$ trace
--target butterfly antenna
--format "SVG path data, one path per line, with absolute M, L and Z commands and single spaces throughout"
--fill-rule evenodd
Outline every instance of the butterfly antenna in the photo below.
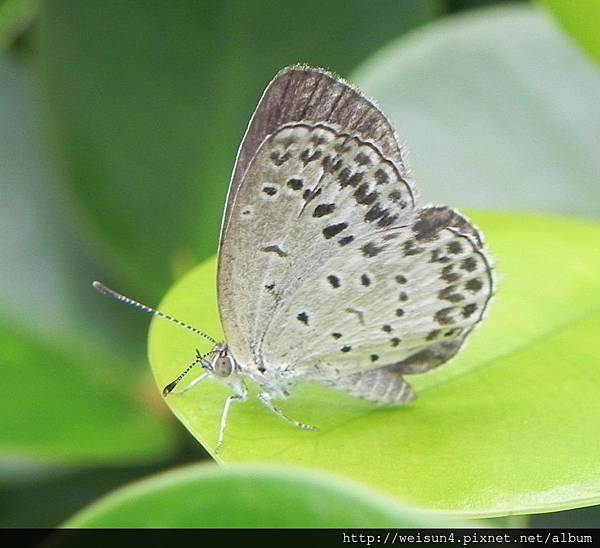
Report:
M 216 340 L 196 328 L 178 320 L 170 316 L 150 307 L 121 294 L 115 291 L 98 281 L 94 281 L 92 284 L 95 289 L 103 295 L 117 301 L 131 306 L 149 314 L 155 316 L 162 318 L 182 327 L 200 336 L 214 344 L 218 344 Z
M 199 363 L 202 363 L 203 359 L 211 353 L 209 352 L 203 355 L 200 354 L 198 350 L 196 350 L 196 358 L 175 380 L 168 384 L 163 388 L 162 394 L 165 398 L 177 385 L 189 372 L 193 367 Z

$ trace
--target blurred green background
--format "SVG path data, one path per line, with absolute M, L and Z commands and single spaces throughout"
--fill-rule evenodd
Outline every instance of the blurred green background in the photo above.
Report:
M 571 11 L 556 1 L 503 3 L 476 0 L 180 1 L 4 0 L 0 5 L 0 351 L 5 393 L 0 402 L 0 526 L 56 526 L 101 496 L 136 479 L 209 457 L 168 411 L 154 385 L 146 359 L 147 321 L 99 297 L 89 286 L 97 278 L 150 304 L 156 304 L 177 279 L 215 252 L 225 195 L 238 144 L 262 90 L 280 67 L 300 62 L 325 67 L 347 77 L 377 99 L 408 146 L 410 163 L 424 199 L 468 208 L 554 214 L 590 220 L 600 220 L 600 154 L 600 75 L 598 71 L 600 14 L 596 1 L 582 1 Z M 540 526 L 594 526 L 600 519 L 597 507 L 528 517 L 528 524 Z

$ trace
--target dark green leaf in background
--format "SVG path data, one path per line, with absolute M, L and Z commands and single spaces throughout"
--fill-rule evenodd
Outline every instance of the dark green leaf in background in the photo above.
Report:
M 377 100 L 394 125 L 409 154 L 409 164 L 425 201 L 459 204 L 466 207 L 545 212 L 600 218 L 600 155 L 598 151 L 600 136 L 600 71 L 562 33 L 552 18 L 540 8 L 503 6 L 443 19 L 384 48 L 355 71 L 352 79 Z
M 157 299 L 174 277 L 215 251 L 224 198 L 237 147 L 256 102 L 271 77 L 285 65 L 308 61 L 346 74 L 369 53 L 410 28 L 433 16 L 437 2 L 416 0 L 380 0 L 368 3 L 361 0 L 316 0 L 282 3 L 278 1 L 146 2 L 55 0 L 43 4 L 39 33 L 41 88 L 51 123 L 49 138 L 62 162 L 67 183 L 83 223 L 81 234 L 93 237 L 94 245 L 120 275 L 125 274 L 140 297 Z
M 0 361 L 4 391 L 0 404 L 0 459 L 10 461 L 11 467 L 0 465 L 0 476 L 25 477 L 24 466 L 34 478 L 40 473 L 39 466 L 102 464 L 108 466 L 128 461 L 146 461 L 163 457 L 173 451 L 173 438 L 164 417 L 162 404 L 143 381 L 147 374 L 126 361 L 127 347 L 122 348 L 118 359 L 112 354 L 114 333 L 119 332 L 123 339 L 135 339 L 135 331 L 125 328 L 122 320 L 106 321 L 102 299 L 91 290 L 92 263 L 65 216 L 61 193 L 57 191 L 55 176 L 43 158 L 35 132 L 38 128 L 33 116 L 28 70 L 18 61 L 5 56 L 0 62 L 0 190 L 0 341 Z
M 168 454 L 173 448 L 173 438 L 169 434 L 161 403 L 135 375 L 123 377 L 112 362 L 97 354 L 90 355 L 81 350 L 75 351 L 72 344 L 61 345 L 58 341 L 47 342 L 38 336 L 32 336 L 2 322 L 0 328 L 2 379 L 5 390 L 0 402 L 0 414 L 2 421 L 0 432 L 0 452 L 4 457 L 57 465 L 71 464 L 88 465 L 150 460 L 161 454 Z

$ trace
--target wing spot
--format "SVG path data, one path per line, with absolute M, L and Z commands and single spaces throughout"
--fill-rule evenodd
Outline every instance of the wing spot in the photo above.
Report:
M 365 257 L 374 257 L 378 255 L 385 248 L 382 246 L 378 246 L 373 242 L 369 242 L 360 248 L 362 252 Z
M 364 217 L 364 221 L 368 223 L 376 220 L 383 216 L 386 211 L 380 207 L 379 203 L 375 203 L 367 212 Z
M 404 256 L 410 256 L 420 254 L 426 250 L 422 247 L 418 247 L 414 239 L 410 239 L 403 243 L 403 248 Z
M 408 301 L 408 295 L 405 291 L 401 291 L 399 295 L 399 299 L 401 302 L 405 302 Z
M 287 257 L 287 253 L 283 250 L 277 245 L 267 245 L 269 246 L 264 246 L 260 248 L 261 251 L 269 253 L 274 253 L 283 258 L 283 257 Z
M 362 166 L 369 165 L 373 162 L 372 161 L 371 159 L 365 152 L 361 151 L 354 158 L 355 162 Z
M 471 272 L 477 269 L 477 260 L 473 257 L 471 256 L 466 258 L 461 262 L 461 269 L 462 269 L 468 272 Z
M 357 187 L 363 177 L 363 172 L 352 173 L 351 168 L 345 167 L 339 172 L 338 176 L 338 180 L 342 189 L 347 186 Z
M 402 193 L 398 190 L 394 190 L 388 194 L 388 199 L 394 203 L 399 204 L 403 201 L 402 198 Z
M 352 349 L 350 345 L 345 345 L 341 349 L 340 348 L 341 352 L 346 353 L 350 351 Z
M 451 242 L 447 245 L 447 249 L 449 253 L 454 254 L 460 254 L 463 250 L 463 248 L 461 242 L 457 240 Z
M 293 190 L 297 191 L 302 189 L 303 187 L 303 181 L 300 179 L 296 178 L 292 178 L 288 180 L 287 185 L 287 186 Z
M 401 343 L 401 339 L 397 337 L 395 337 L 390 340 L 392 347 L 396 347 Z
M 338 339 L 342 337 L 342 334 L 338 332 L 334 332 L 333 334 L 332 332 L 332 337 L 337 340 Z
M 384 170 L 380 168 L 374 174 L 375 179 L 377 183 L 377 184 L 381 185 L 382 184 L 387 184 L 390 182 L 390 178 L 388 174 Z
M 324 170 L 327 173 L 332 173 L 340 169 L 344 162 L 339 158 L 335 158 L 330 155 L 326 155 L 321 162 Z
M 335 236 L 348 227 L 348 223 L 344 222 L 336 224 L 327 226 L 322 232 L 325 239 L 329 239 Z
M 306 325 L 308 325 L 309 318 L 306 312 L 300 312 L 296 317 L 298 320 Z
M 353 195 L 356 200 L 358 204 L 368 205 L 372 205 L 376 201 L 378 197 L 378 192 L 369 192 L 371 186 L 367 183 L 363 183 L 354 191 Z
M 396 316 L 400 317 L 404 316 L 405 313 L 403 309 L 402 308 L 398 308 L 396 311 Z
M 327 203 L 329 204 L 321 204 L 316 207 L 313 213 L 313 217 L 321 217 L 332 213 L 335 209 L 335 204 L 331 203 Z
M 274 165 L 278 166 L 278 167 L 282 165 L 290 159 L 291 155 L 290 151 L 286 151 L 283 155 L 279 152 L 277 151 L 273 151 L 270 156 L 270 158 L 272 161 Z
M 354 236 L 353 235 L 350 235 L 343 237 L 339 240 L 338 241 L 338 245 L 342 247 L 350 243 L 354 240 Z
M 465 285 L 466 289 L 474 293 L 478 292 L 482 289 L 483 285 L 483 284 L 480 279 L 476 278 L 475 278 L 468 280 Z
M 309 201 L 313 199 L 320 194 L 321 194 L 321 188 L 319 188 L 315 190 L 310 189 L 306 189 L 303 193 L 303 199 L 308 202 Z
M 439 336 L 440 332 L 441 331 L 436 329 L 431 331 L 427 334 L 426 339 L 428 341 L 432 341 L 436 339 Z
M 341 284 L 339 277 L 335 275 L 332 274 L 327 277 L 327 279 L 333 288 L 339 288 Z
M 462 312 L 462 316 L 465 318 L 469 318 L 477 309 L 477 304 L 475 303 L 471 303 L 465 306 L 464 305 Z
M 433 262 L 445 263 L 449 263 L 452 259 L 446 255 L 442 255 L 442 250 L 438 248 L 432 251 L 430 261 L 428 262 L 435 263 Z
M 455 323 L 455 319 L 449 314 L 454 311 L 454 307 L 447 307 L 437 311 L 434 316 L 435 321 L 441 325 L 447 325 Z
M 395 279 L 397 283 L 402 284 L 408 283 L 407 282 L 407 278 L 403 275 L 396 275 Z
M 442 269 L 442 273 L 440 277 L 449 283 L 452 283 L 458 280 L 461 276 L 459 273 L 453 272 L 454 264 L 449 264 Z
M 308 150 L 310 149 L 306 149 L 301 153 L 300 158 L 303 162 L 305 166 L 310 162 L 318 160 L 322 155 L 322 151 L 319 149 L 312 151 Z
M 349 307 L 344 310 L 348 313 L 350 313 L 356 316 L 360 324 L 364 326 L 365 324 L 364 317 L 364 313 L 360 310 L 353 308 Z
M 441 300 L 446 300 L 453 303 L 456 303 L 464 300 L 464 296 L 460 293 L 456 292 L 456 286 L 447 286 L 438 292 L 438 298 Z
M 361 276 L 361 284 L 366 287 L 370 286 L 371 282 L 371 280 L 369 276 L 365 273 L 364 272 Z
M 276 188 L 272 186 L 264 186 L 262 190 L 263 192 L 269 196 L 274 196 L 277 192 L 277 188 Z
M 388 324 L 384 324 L 382 327 L 382 331 L 383 331 L 387 333 L 391 333 L 392 329 L 391 325 Z
M 379 358 L 380 357 L 376 354 L 371 354 L 370 357 L 371 362 L 376 362 Z

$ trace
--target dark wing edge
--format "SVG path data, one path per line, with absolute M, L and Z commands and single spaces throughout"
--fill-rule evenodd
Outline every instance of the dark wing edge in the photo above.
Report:
M 221 243 L 224 238 L 231 212 L 235 203 L 236 196 L 246 171 L 262 142 L 278 128 L 285 124 L 302 121 L 328 123 L 344 131 L 353 132 L 363 139 L 377 145 L 385 157 L 394 163 L 403 177 L 408 179 L 408 170 L 404 156 L 393 129 L 386 117 L 373 102 L 358 89 L 326 70 L 302 65 L 295 65 L 281 70 L 266 88 L 250 121 L 239 148 L 229 188 L 221 231 Z
M 486 314 L 490 303 L 496 292 L 497 282 L 494 263 L 486 248 L 482 234 L 464 215 L 453 209 L 443 206 L 430 206 L 422 208 L 418 220 L 413 228 L 417 241 L 425 241 L 436 238 L 438 233 L 442 230 L 448 230 L 469 243 L 475 253 L 481 257 L 487 267 L 485 274 L 487 278 L 488 294 L 484 304 L 474 324 L 463 334 L 458 338 L 448 341 L 444 341 L 428 347 L 397 363 L 385 366 L 384 369 L 401 374 L 420 374 L 438 367 L 451 359 L 460 351 L 469 335 L 481 322 Z

